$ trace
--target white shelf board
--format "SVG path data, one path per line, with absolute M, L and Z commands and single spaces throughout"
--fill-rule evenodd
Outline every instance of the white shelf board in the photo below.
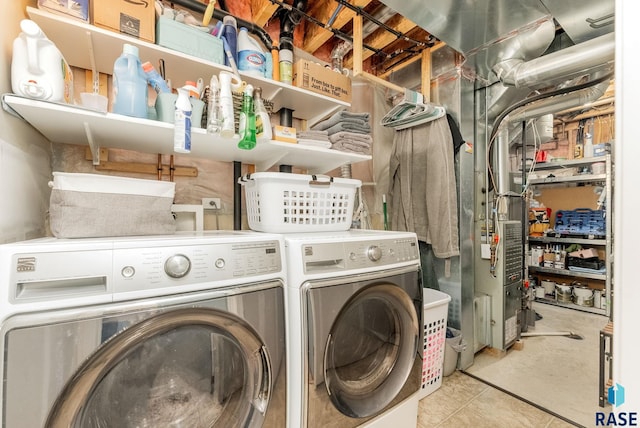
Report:
M 95 147 L 118 148 L 148 153 L 173 154 L 173 125 L 165 122 L 136 118 L 110 113 L 101 113 L 71 105 L 47 102 L 6 94 L 2 100 L 52 142 L 83 145 L 90 145 L 90 138 Z M 325 173 L 346 164 L 370 160 L 371 156 L 316 147 L 273 141 L 258 144 L 253 150 L 244 150 L 237 147 L 238 137 L 227 139 L 211 134 L 200 128 L 192 128 L 192 144 L 190 156 L 229 162 L 234 161 L 256 165 L 257 170 L 262 171 L 276 165 L 291 165 L 306 169 L 311 173 Z
M 150 61 L 157 69 L 160 59 L 164 60 L 166 77 L 171 80 L 174 86 L 181 86 L 186 80 L 195 81 L 202 77 L 207 85 L 213 74 L 218 74 L 221 70 L 231 71 L 228 67 L 128 36 L 97 27 L 86 23 L 32 7 L 27 7 L 28 16 L 39 25 L 48 38 L 54 42 L 70 65 L 91 71 L 91 43 L 95 54 L 96 69 L 101 73 L 112 75 L 114 62 L 121 55 L 124 43 L 138 46 L 141 62 Z M 293 116 L 297 118 L 307 120 L 312 124 L 316 123 L 336 111 L 349 107 L 349 103 L 276 81 L 246 74 L 240 72 L 244 81 L 262 89 L 264 98 L 273 102 L 273 111 L 276 112 L 284 107 L 293 110 Z

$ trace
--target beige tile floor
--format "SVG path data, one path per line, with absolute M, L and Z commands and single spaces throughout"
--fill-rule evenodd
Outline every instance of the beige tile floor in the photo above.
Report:
M 440 388 L 419 402 L 418 428 L 463 428 L 467 427 L 480 428 L 508 428 L 529 427 L 554 428 L 573 427 L 574 425 L 491 386 L 461 372 L 457 371 L 450 376 L 444 378 Z

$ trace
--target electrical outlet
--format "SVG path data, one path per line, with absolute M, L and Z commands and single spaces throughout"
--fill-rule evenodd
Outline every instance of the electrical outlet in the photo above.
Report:
M 204 211 L 205 210 L 219 210 L 222 208 L 221 203 L 221 199 L 219 198 L 202 198 L 202 203 Z

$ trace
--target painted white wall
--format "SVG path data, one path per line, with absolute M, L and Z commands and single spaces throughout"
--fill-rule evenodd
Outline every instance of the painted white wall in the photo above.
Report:
M 637 217 L 640 212 L 639 166 L 640 162 L 640 133 L 638 129 L 638 118 L 640 114 L 640 79 L 638 75 L 640 67 L 637 44 L 640 39 L 640 27 L 637 22 L 640 17 L 640 4 L 634 1 L 616 0 L 616 133 L 615 156 L 616 165 L 615 184 L 615 193 L 614 294 L 614 381 L 625 387 L 625 405 L 615 410 L 640 413 L 640 307 L 639 261 L 640 225 Z
M 47 184 L 51 177 L 50 160 L 50 143 L 29 125 L 22 120 L 2 110 L 0 114 L 0 243 L 14 242 L 46 235 L 45 222 L 48 206 L 49 190 Z M 35 0 L 4 1 L 0 29 L 0 93 L 11 93 L 10 72 L 13 40 L 19 33 L 19 22 L 26 17 L 26 5 L 35 5 Z

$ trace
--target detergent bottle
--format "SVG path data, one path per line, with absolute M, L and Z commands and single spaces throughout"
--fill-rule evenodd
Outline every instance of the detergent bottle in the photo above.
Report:
M 128 44 L 124 44 L 121 56 L 117 58 L 114 64 L 113 79 L 113 112 L 119 114 L 142 118 L 147 118 L 147 105 L 148 101 L 147 80 L 139 56 L 139 49 L 135 46 Z
M 267 63 L 265 55 L 257 41 L 254 40 L 249 34 L 247 28 L 241 27 L 238 36 L 238 69 L 246 73 L 262 77 L 265 77 Z
M 68 64 L 54 43 L 49 40 L 38 25 L 33 21 L 25 19 L 20 22 L 20 27 L 22 31 L 14 41 L 11 68 L 11 75 L 12 91 L 16 94 L 30 98 L 58 102 L 73 103 L 73 74 Z

